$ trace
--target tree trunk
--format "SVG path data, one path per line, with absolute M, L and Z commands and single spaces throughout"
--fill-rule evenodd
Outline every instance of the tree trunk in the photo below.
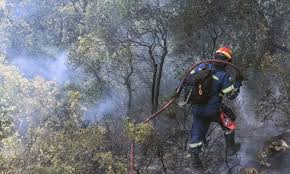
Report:
M 132 91 L 130 81 L 128 81 L 127 83 L 126 81 L 126 86 L 128 95 L 127 110 L 127 117 L 130 113 L 130 112 L 132 104 Z
M 166 44 L 164 48 L 163 47 L 163 52 L 161 58 L 159 66 L 155 65 L 156 71 L 155 78 L 153 79 L 154 83 L 154 88 L 155 86 L 153 93 L 153 101 L 154 105 L 152 106 L 154 106 L 152 111 L 154 112 L 157 111 L 159 103 L 159 101 L 160 89 L 163 70 L 164 62 L 168 52 L 167 49 Z
M 157 72 L 158 74 L 157 70 L 158 66 L 159 65 L 155 64 L 153 70 L 152 84 L 151 91 L 151 102 L 152 104 L 151 113 L 154 113 L 157 109 L 158 101 L 156 104 L 156 82 Z

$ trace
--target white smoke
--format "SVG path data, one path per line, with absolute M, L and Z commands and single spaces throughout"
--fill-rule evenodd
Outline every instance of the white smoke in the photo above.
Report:
M 105 117 L 108 116 L 121 117 L 125 115 L 127 111 L 125 105 L 127 101 L 126 96 L 114 89 L 107 89 L 104 93 L 102 97 L 96 103 L 89 106 L 88 110 L 85 115 L 85 119 L 87 122 L 92 123 L 99 121 Z
M 244 127 L 242 128 L 249 128 L 249 127 L 253 128 L 259 127 L 263 125 L 264 124 L 256 119 L 257 117 L 255 111 L 257 109 L 255 104 L 253 103 L 256 101 L 251 94 L 253 93 L 247 86 L 245 83 L 241 88 L 240 90 L 240 94 L 238 96 L 236 100 L 236 109 L 239 120 L 240 119 L 239 121 L 243 123 L 240 125 Z
M 14 58 L 11 62 L 11 64 L 15 65 L 23 75 L 30 79 L 37 77 L 35 76 L 40 76 L 46 79 L 47 80 L 52 80 L 62 84 L 68 81 L 69 77 L 72 73 L 69 69 L 67 63 L 67 52 L 63 52 L 59 54 L 58 54 L 52 58 L 39 57 L 35 58 L 22 56 Z
M 246 82 L 241 88 L 241 91 L 235 102 L 235 110 L 238 116 L 238 120 L 237 141 L 242 143 L 241 149 L 238 154 L 240 159 L 240 163 L 241 167 L 254 167 L 258 166 L 256 160 L 256 153 L 263 148 L 264 144 L 269 138 L 273 136 L 278 135 L 281 130 L 275 125 L 275 121 L 270 119 L 264 120 L 260 118 L 263 118 L 263 113 L 259 109 L 259 98 L 255 97 L 256 92 L 248 87 Z M 272 91 L 275 97 L 279 97 L 282 94 L 277 84 L 270 84 L 270 88 Z M 282 118 L 276 113 L 271 113 L 271 117 Z

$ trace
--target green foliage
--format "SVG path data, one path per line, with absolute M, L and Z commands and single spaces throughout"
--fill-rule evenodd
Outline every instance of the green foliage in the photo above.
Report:
M 41 174 L 39 173 L 44 174 L 59 174 L 63 173 L 58 170 L 52 167 L 37 167 L 34 169 L 32 169 L 28 171 L 24 171 L 23 174 Z
M 0 76 L 1 80 L 0 85 L 0 105 L 1 109 L 0 113 L 1 129 L 1 136 L 6 137 L 9 133 L 18 132 L 21 127 L 22 123 L 29 123 L 32 127 L 43 123 L 42 121 L 49 118 L 49 113 L 58 105 L 58 101 L 56 101 L 56 97 L 59 93 L 59 89 L 54 82 L 46 81 L 39 77 L 31 81 L 23 77 L 17 70 L 14 66 L 9 65 L 4 62 L 0 64 Z
M 73 45 L 69 53 L 69 63 L 76 69 L 81 69 L 85 72 L 86 78 L 81 84 L 70 84 L 69 89 L 75 89 L 79 91 L 83 94 L 82 97 L 83 100 L 93 101 L 97 99 L 101 93 L 104 84 L 101 73 L 101 69 L 104 61 L 107 58 L 104 46 L 102 46 L 102 40 L 99 39 L 97 35 L 93 34 L 89 34 L 78 38 L 77 42 Z
M 125 131 L 130 140 L 132 140 L 132 141 L 140 144 L 144 143 L 144 142 L 152 137 L 154 129 L 152 125 L 149 123 L 142 123 L 136 124 L 132 121 L 128 119 L 127 119 L 125 123 Z
M 119 12 L 120 12 L 122 16 L 126 17 L 130 15 L 134 9 L 138 8 L 141 4 L 141 0 L 118 0 L 116 1 L 115 1 L 117 8 L 118 6 Z
M 0 108 L 1 106 L 0 117 L 1 148 L 0 157 L 0 169 L 6 173 L 89 173 L 96 171 L 103 173 L 117 174 L 126 173 L 127 167 L 123 157 L 115 156 L 106 143 L 107 130 L 103 127 L 99 125 L 92 125 L 86 129 L 82 127 L 83 119 L 83 112 L 85 109 L 80 102 L 81 97 L 81 93 L 77 91 L 68 91 L 67 95 L 60 95 L 60 90 L 54 82 L 46 81 L 38 77 L 32 80 L 28 80 L 20 74 L 16 68 L 3 62 L 0 66 L 0 75 L 1 79 L 0 88 Z
M 86 173 L 94 171 L 97 171 L 101 173 L 110 173 L 115 174 L 122 173 L 126 173 L 126 164 L 121 160 L 114 156 L 110 151 L 106 151 L 104 137 L 106 132 L 104 128 L 96 125 L 85 129 L 75 128 L 74 132 L 67 132 L 59 131 L 61 132 L 48 131 L 42 128 L 33 129 L 30 131 L 33 138 L 34 136 L 34 143 L 29 147 L 25 147 L 25 145 L 20 143 L 20 137 L 12 137 L 3 141 L 5 152 L 11 154 L 10 156 L 6 155 L 5 158 L 5 162 L 7 166 L 12 165 L 9 171 L 29 173 L 37 173 L 37 171 L 43 171 L 49 173 L 53 172 L 58 173 Z M 23 156 L 22 149 L 29 148 L 29 152 L 25 152 L 29 156 Z M 9 163 L 12 159 L 17 159 L 20 164 Z M 17 165 L 22 165 L 26 167 L 21 169 L 22 170 L 17 169 Z

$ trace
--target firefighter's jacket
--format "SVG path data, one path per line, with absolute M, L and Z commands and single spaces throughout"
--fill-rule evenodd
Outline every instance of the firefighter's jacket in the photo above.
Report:
M 196 72 L 203 69 L 208 68 L 213 71 L 213 77 L 212 75 L 213 80 L 212 82 L 211 97 L 208 102 L 204 105 L 200 105 L 196 106 L 198 109 L 205 110 L 213 110 L 217 111 L 221 108 L 223 96 L 225 96 L 230 99 L 232 100 L 232 99 L 236 98 L 239 93 L 239 90 L 241 86 L 241 82 L 239 81 L 234 82 L 234 80 L 228 72 L 226 72 L 224 67 L 215 65 L 210 63 L 207 67 L 205 64 L 201 64 L 190 73 L 194 73 Z

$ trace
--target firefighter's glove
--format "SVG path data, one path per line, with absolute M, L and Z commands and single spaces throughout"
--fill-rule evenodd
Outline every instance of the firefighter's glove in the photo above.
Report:
M 233 90 L 226 94 L 227 98 L 231 100 L 235 99 L 238 95 L 240 91 L 239 88 L 234 88 Z
M 236 81 L 234 85 L 234 89 L 235 88 L 239 89 L 242 85 L 242 81 Z
M 180 108 L 184 108 L 187 104 L 187 103 L 183 101 L 179 101 L 178 104 L 178 105 Z

